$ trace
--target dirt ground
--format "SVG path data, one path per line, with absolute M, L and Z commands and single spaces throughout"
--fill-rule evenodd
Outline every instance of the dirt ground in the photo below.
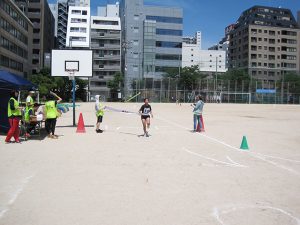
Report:
M 138 115 L 106 110 L 102 127 L 106 131 L 100 135 L 95 132 L 95 122 L 94 103 L 78 103 L 77 116 L 82 112 L 87 132 L 79 135 L 72 126 L 72 113 L 68 112 L 58 119 L 56 132 L 60 139 L 29 140 L 20 144 L 4 144 L 4 136 L 0 136 L 0 225 L 200 225 L 287 225 L 300 224 L 300 106 L 280 105 L 256 105 L 206 104 L 204 108 L 205 133 L 192 133 L 192 108 L 187 104 L 180 106 L 173 104 L 152 104 L 154 117 L 151 121 L 150 138 L 139 137 L 142 132 L 141 122 Z M 105 105 L 118 109 L 137 112 L 141 103 L 105 103 Z M 243 135 L 247 137 L 250 150 L 239 150 Z

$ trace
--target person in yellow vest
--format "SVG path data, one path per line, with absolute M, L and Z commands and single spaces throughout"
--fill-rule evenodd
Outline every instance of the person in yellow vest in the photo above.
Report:
M 52 97 L 52 96 L 56 98 L 58 100 L 48 100 L 45 104 L 45 115 L 46 117 L 45 126 L 48 136 L 48 138 L 57 139 L 58 137 L 59 136 L 55 135 L 55 130 L 56 122 L 58 115 L 57 107 L 57 103 L 61 102 L 62 100 L 59 96 L 52 92 L 51 91 L 49 97 L 53 98 Z
M 26 99 L 26 111 L 28 111 L 28 110 L 33 108 L 34 106 L 34 102 L 32 96 L 33 96 L 35 92 L 33 91 L 29 91 L 28 95 Z
M 37 123 L 36 120 L 37 116 L 35 115 L 35 111 L 36 112 L 38 108 L 38 104 L 34 104 L 34 106 L 29 108 L 29 109 L 25 111 L 25 114 L 24 118 L 25 117 L 24 119 L 26 124 L 26 132 L 25 136 L 29 138 L 30 136 L 31 130 L 32 132 L 35 128 Z
M 17 101 L 18 97 L 18 92 L 14 90 L 14 91 L 11 92 L 11 98 L 9 99 L 8 106 L 8 118 L 10 126 L 10 128 L 7 134 L 7 136 L 5 140 L 5 143 L 11 143 L 11 138 L 14 137 L 16 143 L 20 143 L 19 136 L 19 122 L 22 117 L 22 111 L 21 113 L 22 107 L 19 106 L 19 102 Z
M 100 129 L 100 126 L 103 120 L 105 106 L 103 106 L 100 102 L 100 95 L 96 95 L 95 98 L 96 99 L 95 108 L 97 118 L 96 131 L 98 133 L 103 133 L 103 130 Z

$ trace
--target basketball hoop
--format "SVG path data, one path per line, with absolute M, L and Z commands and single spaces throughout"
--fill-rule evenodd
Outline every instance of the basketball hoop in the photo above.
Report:
M 76 80 L 75 79 L 75 73 L 76 69 L 69 69 L 65 71 L 69 73 L 69 77 L 68 75 L 70 81 Z

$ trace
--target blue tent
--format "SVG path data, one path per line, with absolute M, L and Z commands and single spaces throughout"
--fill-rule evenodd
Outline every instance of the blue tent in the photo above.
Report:
M 0 70 L 0 132 L 7 132 L 9 128 L 9 125 L 7 115 L 7 109 L 8 103 L 10 96 L 10 92 L 13 90 L 19 90 L 17 91 L 36 89 L 36 86 L 27 80 L 17 75 L 4 70 Z

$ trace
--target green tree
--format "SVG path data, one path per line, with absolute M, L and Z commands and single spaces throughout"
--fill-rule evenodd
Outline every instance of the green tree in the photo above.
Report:
M 292 93 L 300 93 L 300 74 L 298 74 L 294 72 L 291 72 L 284 75 L 284 81 L 282 78 L 281 82 L 289 83 L 289 92 Z
M 37 85 L 41 96 L 45 96 L 46 95 L 51 91 L 55 92 L 56 93 L 65 101 L 69 101 L 70 98 L 71 100 L 72 94 L 72 81 L 69 80 L 68 77 L 52 77 L 51 74 L 51 70 L 48 68 L 42 68 L 39 73 L 29 76 L 29 80 L 36 85 Z M 76 97 L 81 100 L 85 102 L 86 91 L 86 87 L 88 83 L 86 80 L 81 80 L 83 79 L 76 78 Z
M 178 87 L 180 88 L 184 88 L 188 90 L 192 90 L 197 84 L 200 79 L 203 79 L 208 76 L 207 75 L 202 73 L 200 70 L 198 65 L 196 65 L 189 67 L 185 67 L 181 69 L 181 70 L 179 74 L 179 70 L 176 71 L 172 69 L 166 71 L 166 77 L 174 78 L 178 79 Z
M 232 69 L 230 70 L 229 70 L 222 75 L 218 76 L 218 79 L 222 79 L 226 80 L 242 82 L 243 81 L 249 81 L 251 79 L 246 70 L 240 69 Z
M 123 79 L 124 81 L 123 74 L 120 72 L 116 72 L 114 75 L 114 77 L 112 81 L 111 79 L 108 83 L 108 89 L 109 87 L 111 91 L 115 92 L 119 90 L 123 85 Z

